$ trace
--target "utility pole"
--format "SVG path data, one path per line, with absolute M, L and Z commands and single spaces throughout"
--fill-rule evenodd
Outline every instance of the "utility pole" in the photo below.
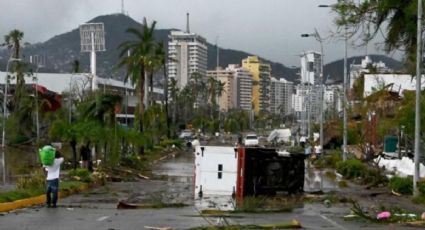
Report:
M 417 48 L 416 61 L 416 103 L 415 107 L 416 111 L 415 116 L 415 135 L 414 146 L 415 150 L 414 159 L 414 165 L 413 192 L 415 197 L 419 196 L 418 186 L 417 186 L 419 179 L 419 164 L 420 148 L 420 144 L 421 134 L 420 136 L 421 119 L 420 115 L 421 109 L 421 74 L 422 52 L 422 15 L 423 11 L 422 6 L 422 0 L 418 0 L 417 19 L 417 45 L 416 50 Z
M 348 82 L 347 75 L 347 39 L 348 41 L 347 34 L 347 25 L 345 25 L 344 28 L 344 47 L 345 51 L 344 60 L 344 67 L 343 96 L 344 101 L 343 106 L 343 160 L 344 162 L 347 158 L 347 108 L 346 108 L 348 104 L 347 93 L 347 80 Z
M 325 87 L 324 83 L 323 64 L 323 55 L 324 57 L 323 50 L 323 40 L 316 29 L 315 28 L 315 33 L 309 34 L 301 34 L 301 37 L 309 37 L 313 36 L 320 43 L 321 51 L 321 63 L 320 82 L 320 95 L 319 100 L 320 102 L 319 111 L 320 133 L 320 146 L 322 153 L 323 151 L 323 122 L 324 98 L 324 87 Z
M 347 39 L 348 41 L 347 32 L 347 26 L 345 23 L 344 28 L 344 47 L 345 51 L 344 60 L 344 71 L 343 92 L 343 152 L 342 157 L 344 162 L 345 161 L 347 157 L 347 110 L 346 108 L 348 104 L 347 95 L 347 83 L 348 79 L 347 74 Z M 339 4 L 345 4 L 340 2 L 339 0 L 337 4 L 327 5 L 322 4 L 317 7 L 322 7 L 324 8 L 337 6 Z M 345 15 L 343 18 L 344 22 L 346 20 Z

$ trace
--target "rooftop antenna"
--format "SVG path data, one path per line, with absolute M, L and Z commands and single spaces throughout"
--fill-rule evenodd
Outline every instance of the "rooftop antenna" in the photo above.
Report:
M 125 14 L 124 1 L 125 0 L 121 0 L 121 12 L 124 16 Z
M 187 13 L 187 20 L 186 29 L 186 33 L 190 33 L 189 24 L 189 13 Z

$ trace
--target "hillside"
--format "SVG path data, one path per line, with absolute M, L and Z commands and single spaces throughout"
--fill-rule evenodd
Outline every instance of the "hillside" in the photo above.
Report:
M 28 46 L 23 49 L 23 55 L 27 61 L 30 55 L 45 55 L 46 61 L 46 67 L 40 71 L 51 72 L 70 72 L 72 68 L 71 64 L 75 59 L 79 60 L 83 71 L 89 72 L 89 53 L 80 53 L 80 40 L 79 29 L 77 28 L 72 31 L 55 36 L 45 42 L 35 44 Z M 98 75 L 103 77 L 122 78 L 125 72 L 121 69 L 117 69 L 116 65 L 119 61 L 119 53 L 118 46 L 123 42 L 132 39 L 132 36 L 126 33 L 127 28 L 136 28 L 141 29 L 142 25 L 138 22 L 127 16 L 122 14 L 114 14 L 96 17 L 88 22 L 103 22 L 105 26 L 105 31 L 106 51 L 97 54 L 97 71 Z M 241 51 L 229 49 L 220 49 L 220 66 L 226 66 L 229 64 L 240 64 L 242 59 L 252 54 Z M 283 77 L 289 80 L 295 80 L 296 76 L 296 70 L 288 68 L 280 63 L 272 62 L 262 58 L 260 59 L 272 65 L 273 76 Z M 216 49 L 214 45 L 208 43 L 208 69 L 213 69 L 216 65 Z M 167 44 L 169 32 L 173 29 L 157 29 L 154 34 L 157 41 L 161 41 L 165 44 Z M 5 61 L 7 58 L 7 54 L 5 50 L 0 50 L 0 69 L 5 70 Z

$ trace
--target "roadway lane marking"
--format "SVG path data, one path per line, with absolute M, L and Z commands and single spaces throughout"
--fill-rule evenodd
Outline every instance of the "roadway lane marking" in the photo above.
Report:
M 103 216 L 99 218 L 96 220 L 100 222 L 101 221 L 107 220 L 105 219 L 109 218 L 109 216 Z
M 348 229 L 339 224 L 323 215 L 319 215 L 321 218 L 327 221 L 335 227 L 339 229 L 348 230 Z

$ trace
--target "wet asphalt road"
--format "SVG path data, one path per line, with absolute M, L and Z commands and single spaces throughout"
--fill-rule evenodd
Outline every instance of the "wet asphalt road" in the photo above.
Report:
M 145 226 L 168 227 L 175 229 L 184 229 L 221 222 L 216 218 L 205 219 L 200 217 L 197 209 L 194 205 L 192 189 L 193 163 L 193 156 L 189 152 L 166 160 L 154 169 L 154 174 L 162 180 L 146 180 L 138 182 L 117 182 L 80 194 L 65 198 L 59 201 L 60 206 L 56 209 L 50 209 L 42 207 L 35 207 L 18 210 L 13 212 L 0 214 L 0 229 L 35 229 L 40 230 L 73 229 L 77 230 L 90 229 L 116 230 L 121 229 L 145 229 Z M 290 213 L 242 214 L 237 214 L 232 218 L 225 219 L 236 224 L 264 224 L 285 222 L 294 219 L 299 220 L 305 229 L 409 229 L 404 226 L 392 225 L 380 225 L 367 223 L 360 221 L 343 221 L 342 216 L 349 214 L 350 205 L 338 204 L 328 208 L 319 203 L 310 203 L 294 210 Z M 188 206 L 181 208 L 143 209 L 126 210 L 116 209 L 118 201 L 125 199 L 140 203 L 149 200 L 157 200 L 186 203 Z

